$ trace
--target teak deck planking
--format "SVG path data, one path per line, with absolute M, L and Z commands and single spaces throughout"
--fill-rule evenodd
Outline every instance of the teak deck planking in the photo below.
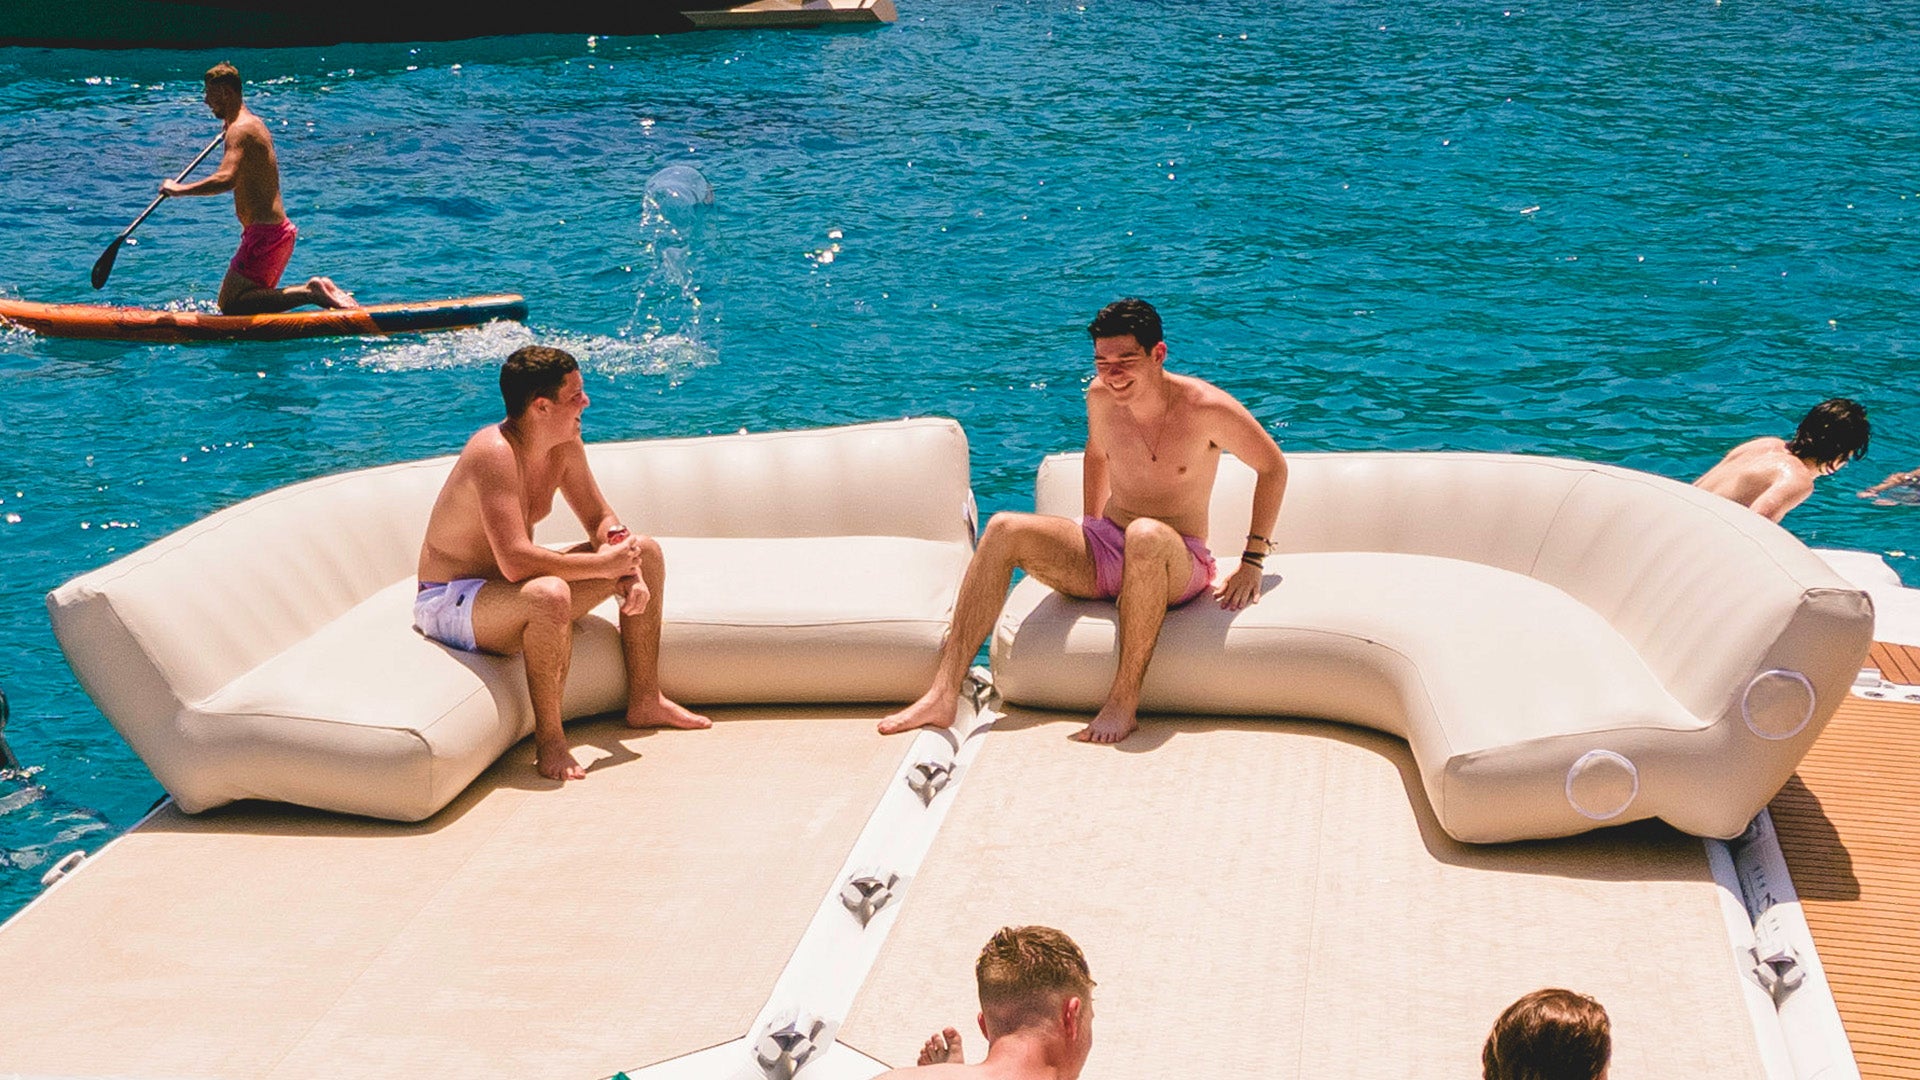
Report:
M 1771 808 L 1780 842 L 1863 1078 L 1867 1080 L 1920 1080 L 1920 704 L 1868 700 L 1849 695 Z M 1876 643 L 1868 661 L 1890 682 L 1920 686 L 1920 648 Z

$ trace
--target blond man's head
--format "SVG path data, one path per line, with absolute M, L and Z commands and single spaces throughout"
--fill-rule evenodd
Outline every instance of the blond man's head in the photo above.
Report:
M 1070 1012 L 1083 1028 L 1091 1018 L 1089 1010 L 1093 983 L 1082 951 L 1066 934 L 1046 926 L 1005 927 L 992 937 L 982 951 L 975 967 L 984 1029 L 990 1040 L 1031 1025 L 1048 1023 Z M 1076 999 L 1080 1004 L 1068 1007 Z

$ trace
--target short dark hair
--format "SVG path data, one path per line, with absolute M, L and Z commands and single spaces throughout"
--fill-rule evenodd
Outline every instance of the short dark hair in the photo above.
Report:
M 206 87 L 227 87 L 237 94 L 243 91 L 242 79 L 237 69 L 231 63 L 223 61 L 208 69 L 203 77 Z
M 1787 443 L 1786 449 L 1795 456 L 1820 464 L 1838 465 L 1847 461 L 1865 456 L 1870 438 L 1870 428 L 1864 407 L 1850 399 L 1835 398 L 1824 401 L 1809 411 L 1800 423 L 1794 438 Z
M 567 374 L 578 370 L 578 364 L 574 357 L 561 349 L 537 345 L 521 347 L 510 355 L 503 365 L 499 379 L 502 398 L 509 418 L 517 418 L 524 412 L 533 399 L 542 397 L 557 400 L 559 389 Z
M 1095 339 L 1128 335 L 1133 336 L 1143 349 L 1150 350 L 1164 340 L 1161 318 L 1153 306 L 1143 299 L 1126 298 L 1107 305 L 1096 316 L 1088 328 L 1091 337 Z
M 1077 996 L 1086 1001 L 1094 984 L 1082 951 L 1064 932 L 1044 926 L 1002 927 L 983 948 L 975 966 L 981 1009 L 991 1029 L 990 1039 L 1046 1019 L 1064 998 Z
M 1510 1005 L 1497 1020 L 1482 1050 L 1483 1080 L 1597 1080 L 1607 1068 L 1611 1054 L 1610 1021 L 1603 1007 L 1591 997 L 1555 987 L 1531 992 Z

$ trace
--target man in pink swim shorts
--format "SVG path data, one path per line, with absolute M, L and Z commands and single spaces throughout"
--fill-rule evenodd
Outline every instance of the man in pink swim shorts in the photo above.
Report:
M 1286 462 L 1277 444 L 1246 408 L 1228 393 L 1200 379 L 1164 371 L 1167 350 L 1158 313 L 1146 301 L 1128 298 L 1105 307 L 1089 326 L 1097 375 L 1086 394 L 1088 433 L 1083 466 L 1084 518 L 1078 520 L 1034 514 L 998 513 L 990 520 L 964 577 L 934 683 L 914 704 L 880 721 L 882 734 L 953 724 L 966 671 L 997 618 L 1016 568 L 1069 597 L 1119 600 L 1119 657 L 1116 675 L 1100 713 L 1075 737 L 1089 742 L 1116 743 L 1135 731 L 1140 690 L 1166 612 L 1208 591 L 1221 607 L 1236 611 L 1261 598 L 1262 568 L 1288 480 Z M 1210 497 L 1223 450 L 1256 470 L 1249 537 L 1239 565 L 1218 586 L 1207 540 Z
M 284 311 L 307 304 L 328 308 L 356 307 L 353 297 L 327 277 L 312 277 L 303 285 L 281 289 L 277 287 L 294 248 L 297 230 L 284 212 L 275 149 L 265 124 L 244 105 L 240 75 L 231 64 L 221 63 L 208 70 L 204 78 L 206 105 L 225 126 L 225 144 L 220 167 L 205 179 L 187 184 L 166 179 L 159 189 L 166 196 L 214 195 L 232 191 L 236 215 L 244 227 L 240 246 L 230 263 L 219 292 L 218 303 L 223 314 L 244 315 Z

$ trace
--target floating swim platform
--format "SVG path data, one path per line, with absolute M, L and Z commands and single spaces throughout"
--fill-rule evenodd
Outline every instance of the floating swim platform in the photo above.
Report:
M 301 338 L 374 335 L 440 330 L 474 326 L 497 320 L 523 321 L 528 313 L 524 297 L 516 294 L 494 294 L 415 303 L 382 304 L 350 309 L 301 310 L 263 315 L 224 315 L 199 312 L 76 304 L 53 304 L 0 299 L 0 325 L 22 328 L 44 336 L 167 343 L 245 340 L 283 340 Z

